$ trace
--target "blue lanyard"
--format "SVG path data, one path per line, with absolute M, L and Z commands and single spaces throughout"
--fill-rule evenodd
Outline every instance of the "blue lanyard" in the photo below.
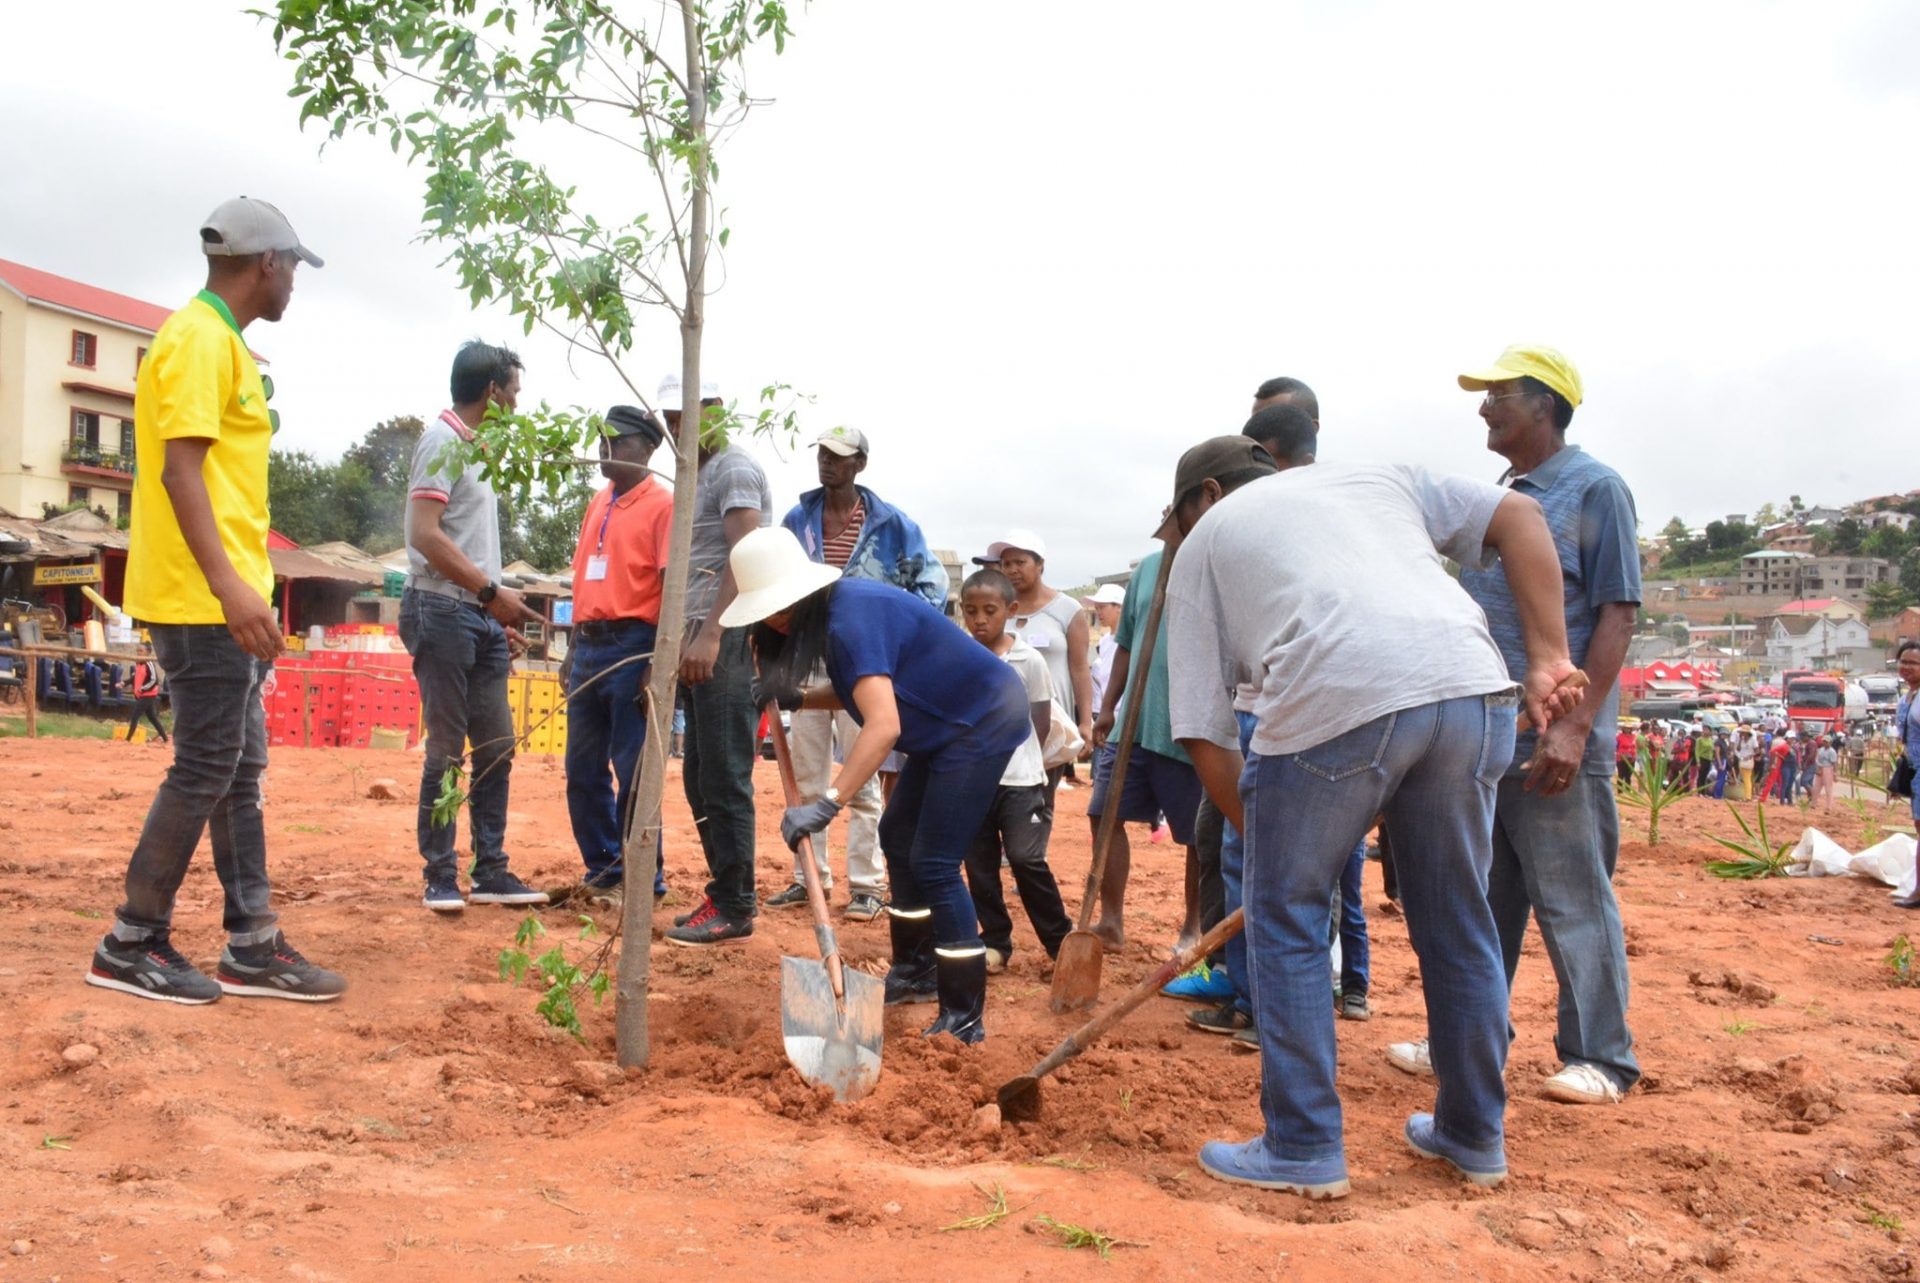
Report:
M 603 512 L 603 520 L 598 534 L 596 548 L 596 556 L 604 554 L 604 540 L 612 512 L 617 501 L 616 497 L 610 493 L 607 505 Z

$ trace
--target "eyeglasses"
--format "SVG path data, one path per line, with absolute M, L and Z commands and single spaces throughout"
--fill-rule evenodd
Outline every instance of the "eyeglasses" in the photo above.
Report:
M 1501 394 L 1496 394 L 1489 391 L 1483 399 L 1482 405 L 1490 405 L 1500 400 L 1535 395 L 1539 394 L 1523 390 Z

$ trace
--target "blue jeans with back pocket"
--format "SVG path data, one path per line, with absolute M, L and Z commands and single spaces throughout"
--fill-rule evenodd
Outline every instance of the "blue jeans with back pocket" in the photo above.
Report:
M 1517 697 L 1504 693 L 1451 699 L 1390 713 L 1296 754 L 1248 757 L 1240 786 L 1245 812 L 1244 891 L 1249 979 L 1262 1060 L 1261 1104 L 1269 1149 L 1279 1159 L 1310 1161 L 1343 1156 L 1342 1114 L 1336 1086 L 1335 1013 L 1328 993 L 1328 907 L 1352 851 L 1380 813 L 1394 834 L 1394 853 L 1411 941 L 1420 960 L 1437 1094 L 1433 1112 L 1438 1132 L 1472 1150 L 1499 1149 L 1503 1142 L 1508 989 L 1494 919 L 1487 898 L 1495 788 L 1513 753 Z

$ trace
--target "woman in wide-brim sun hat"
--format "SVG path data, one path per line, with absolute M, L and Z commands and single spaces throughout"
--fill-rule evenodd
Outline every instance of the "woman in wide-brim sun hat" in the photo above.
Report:
M 883 582 L 841 578 L 838 569 L 811 561 L 792 534 L 781 526 L 748 533 L 729 555 L 739 593 L 720 619 L 724 627 L 750 626 L 760 674 L 759 699 L 789 707 L 846 708 L 861 728 L 825 796 L 784 813 L 781 836 L 795 849 L 803 836 L 823 832 L 839 809 L 839 799 L 853 796 L 895 748 L 908 759 L 878 827 L 893 897 L 888 907 L 893 961 L 885 982 L 887 1004 L 938 1000 L 939 1016 L 925 1033 L 947 1032 L 969 1044 L 984 1038 L 985 950 L 960 868 L 969 845 L 986 818 L 1007 761 L 1032 731 L 1026 693 L 1014 671 L 922 599 Z M 802 691 L 802 683 L 822 665 L 831 688 Z

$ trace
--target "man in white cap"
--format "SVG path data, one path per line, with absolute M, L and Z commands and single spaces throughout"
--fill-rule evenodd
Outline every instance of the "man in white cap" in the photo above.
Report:
M 1542 1084 L 1547 1098 L 1567 1103 L 1614 1104 L 1641 1076 L 1627 1022 L 1629 975 L 1621 920 L 1612 882 L 1619 842 L 1613 775 L 1618 696 L 1616 679 L 1635 625 L 1642 588 L 1633 496 L 1617 473 L 1565 439 L 1568 426 L 1584 395 L 1579 372 L 1565 356 L 1550 347 L 1519 345 L 1507 349 L 1493 365 L 1458 376 L 1460 388 L 1479 393 L 1488 449 L 1507 459 L 1504 485 L 1539 502 L 1551 530 L 1565 581 L 1564 614 L 1570 656 L 1590 679 L 1578 707 L 1543 733 L 1523 732 L 1498 785 L 1488 897 L 1498 931 L 1508 985 L 1515 975 L 1529 916 L 1536 918 L 1560 989 L 1555 1048 L 1563 1067 Z M 1511 675 L 1518 681 L 1527 668 L 1521 616 L 1500 561 L 1461 569 L 1460 584 L 1481 608 Z M 1432 1072 L 1425 1042 L 1390 1045 L 1389 1061 L 1411 1073 Z
M 664 934 L 667 943 L 685 947 L 708 946 L 751 936 L 757 903 L 754 886 L 755 816 L 752 781 L 759 714 L 752 697 L 754 666 L 746 628 L 724 628 L 720 618 L 737 594 L 729 553 L 749 532 L 772 524 L 770 487 L 763 469 L 744 448 L 727 440 L 719 388 L 703 380 L 699 404 L 702 426 L 686 606 L 688 640 L 681 667 L 687 725 L 683 771 L 684 787 L 710 873 L 703 902 Z M 654 405 L 676 440 L 685 399 L 678 375 L 668 375 L 659 388 Z
M 276 207 L 242 196 L 219 205 L 199 230 L 208 269 L 207 287 L 159 328 L 138 371 L 134 413 L 137 454 L 146 463 L 135 478 L 125 606 L 148 629 L 157 662 L 171 675 L 176 751 L 134 848 L 113 927 L 94 952 L 87 983 L 149 999 L 204 1005 L 228 994 L 319 1001 L 338 999 L 347 982 L 303 958 L 280 933 L 270 899 L 260 782 L 268 757 L 261 688 L 285 644 L 270 600 L 268 458 L 277 416 L 267 406 L 271 391 L 241 334 L 256 319 L 278 322 L 289 303 L 298 264 L 322 266 Z M 213 979 L 200 972 L 170 942 L 175 895 L 204 833 L 210 833 L 214 865 L 226 898 L 223 919 L 228 939 Z
M 856 481 L 867 465 L 869 442 L 861 430 L 841 426 L 829 429 L 816 439 L 819 488 L 805 492 L 783 520 L 812 561 L 841 568 L 844 577 L 891 583 L 944 611 L 948 587 L 947 570 L 928 548 L 920 528 L 905 514 Z M 881 783 L 876 773 L 845 806 L 849 816 L 846 843 L 847 876 L 850 892 L 847 917 L 869 922 L 880 914 L 886 894 L 885 866 L 879 852 L 877 832 L 882 808 Z M 809 803 L 826 792 L 837 752 L 842 756 L 858 734 L 858 725 L 847 711 L 803 710 L 793 713 L 789 739 L 801 802 Z M 793 884 L 765 901 L 769 908 L 806 908 L 807 895 L 797 852 Z M 823 889 L 832 889 L 830 859 L 824 836 L 813 845 Z

